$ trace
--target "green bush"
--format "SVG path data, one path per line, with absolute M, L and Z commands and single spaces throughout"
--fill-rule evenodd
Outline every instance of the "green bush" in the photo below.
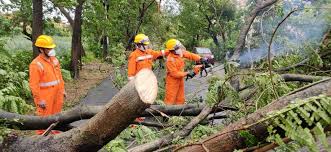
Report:
M 22 51 L 15 54 L 11 54 L 7 52 L 2 48 L 0 48 L 0 58 L 3 60 L 0 60 L 0 108 L 8 111 L 23 114 L 32 109 L 31 105 L 26 104 L 25 100 L 26 100 L 31 98 L 31 92 L 28 83 L 28 66 L 31 61 L 32 54 Z

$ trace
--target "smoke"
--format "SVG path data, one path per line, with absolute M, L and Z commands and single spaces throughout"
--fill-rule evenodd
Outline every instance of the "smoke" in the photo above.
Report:
M 273 56 L 277 56 L 289 54 L 293 52 L 293 50 L 300 50 L 305 45 L 310 45 L 316 44 L 320 42 L 322 38 L 324 33 L 330 28 L 330 19 L 331 9 L 328 9 L 314 6 L 310 1 L 292 0 L 286 0 L 283 4 L 283 8 L 284 16 L 274 15 L 278 17 L 268 16 L 256 20 L 250 32 L 254 33 L 248 36 L 247 41 L 252 42 L 259 45 L 254 46 L 251 43 L 246 43 L 246 46 L 243 52 L 239 58 L 241 65 L 250 65 L 250 63 L 258 61 L 267 57 L 268 48 L 268 44 L 272 33 L 274 29 L 277 25 L 291 10 L 296 9 L 300 9 L 291 15 L 279 28 L 274 38 L 271 51 Z M 302 55 L 305 56 L 305 52 L 301 51 Z M 251 44 L 249 47 L 247 44 Z

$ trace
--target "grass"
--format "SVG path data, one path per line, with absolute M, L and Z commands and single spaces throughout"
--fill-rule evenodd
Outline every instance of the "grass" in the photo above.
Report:
M 25 35 L 14 35 L 16 36 L 6 37 L 1 37 L 0 39 L 5 40 L 6 43 L 3 48 L 10 52 L 14 51 L 23 50 L 31 51 L 32 49 L 32 45 L 31 41 L 30 41 L 23 36 Z M 55 44 L 58 46 L 55 48 L 58 54 L 59 55 L 61 56 L 63 54 L 70 53 L 71 47 L 71 37 L 65 37 L 53 36 Z

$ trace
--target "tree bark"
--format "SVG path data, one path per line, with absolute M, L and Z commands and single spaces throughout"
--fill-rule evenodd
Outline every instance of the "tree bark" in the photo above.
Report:
M 79 62 L 81 59 L 82 52 L 81 47 L 82 46 L 81 41 L 81 34 L 82 28 L 81 30 L 82 18 L 83 5 L 85 1 L 86 0 L 77 0 L 78 3 L 75 10 L 75 16 L 73 29 L 72 40 L 71 63 L 71 69 L 73 73 L 73 78 L 75 79 L 79 78 Z
M 310 75 L 296 74 L 281 74 L 281 76 L 284 80 L 285 81 L 287 82 L 292 81 L 307 82 L 313 83 L 311 82 L 317 81 L 319 80 L 328 78 L 329 77 L 315 76 Z
M 151 70 L 147 69 L 142 69 L 137 75 L 135 79 L 126 84 L 100 112 L 83 125 L 69 131 L 57 135 L 43 136 L 35 136 L 18 139 L 14 141 L 6 147 L 8 151 L 22 151 L 31 152 L 40 151 L 65 152 L 80 151 L 84 152 L 91 151 L 96 151 L 101 148 L 111 140 L 115 138 L 120 132 L 130 125 L 133 120 L 137 117 L 147 108 L 153 103 L 157 95 L 158 86 L 157 85 L 157 79 Z
M 326 94 L 331 95 L 331 79 L 326 79 L 313 84 L 302 88 L 292 92 L 286 96 L 280 98 L 274 101 L 270 104 L 247 116 L 247 117 L 243 118 L 236 122 L 229 125 L 218 133 L 203 140 L 198 143 L 184 146 L 175 151 L 188 151 L 192 152 L 205 151 L 213 152 L 222 149 L 223 152 L 229 152 L 238 149 L 244 148 L 244 139 L 239 135 L 239 131 L 242 130 L 243 126 L 249 125 L 254 123 L 262 119 L 267 116 L 268 112 L 272 111 L 276 111 L 281 109 L 285 107 L 294 100 L 298 98 L 303 99 L 313 96 L 317 96 L 321 94 Z M 267 130 L 267 126 L 263 124 L 259 124 L 252 126 L 247 129 L 252 134 L 259 140 L 265 139 L 268 135 Z
M 21 115 L 16 113 L 12 113 L 0 110 L 0 119 L 4 119 L 8 120 L 6 123 L 9 128 L 14 128 L 22 130 L 30 130 L 45 129 L 55 122 L 59 122 L 58 123 L 55 129 L 64 130 L 68 129 L 67 125 L 73 122 L 78 121 L 84 119 L 88 119 L 94 116 L 102 110 L 105 106 L 97 106 L 79 105 L 69 110 L 54 115 L 46 117 L 35 116 L 25 115 Z M 168 106 L 153 105 L 147 109 L 138 116 L 142 117 L 146 117 L 161 116 L 161 112 L 168 116 L 197 116 L 201 112 L 205 105 L 186 104 L 188 105 Z M 238 109 L 225 106 L 218 106 L 213 109 L 213 111 L 218 112 L 229 110 L 234 111 Z M 20 121 L 14 121 L 18 119 Z
M 43 1 L 41 0 L 33 0 L 32 3 L 33 7 L 32 18 L 33 18 L 32 25 L 32 38 L 33 58 L 37 57 L 39 55 L 39 51 L 37 47 L 34 45 L 37 38 L 37 37 L 43 33 L 43 7 L 42 9 Z
M 55 6 L 59 8 L 60 12 L 65 16 L 69 23 L 71 27 L 74 27 L 74 21 L 67 10 L 63 7 L 58 5 L 57 4 L 53 2 L 53 0 L 52 1 Z
M 250 13 L 248 17 L 246 17 L 245 22 L 240 31 L 239 37 L 237 41 L 235 49 L 233 55 L 230 59 L 230 60 L 235 61 L 239 59 L 240 53 L 243 48 L 245 44 L 245 42 L 246 36 L 252 24 L 256 17 L 260 12 L 264 10 L 264 8 L 268 7 L 272 5 L 278 1 L 278 0 L 263 0 L 258 1 L 255 7 Z

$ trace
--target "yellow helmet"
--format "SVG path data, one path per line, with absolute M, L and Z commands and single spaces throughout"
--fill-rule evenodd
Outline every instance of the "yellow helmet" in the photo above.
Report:
M 35 46 L 43 48 L 48 48 L 52 49 L 50 48 L 55 48 L 56 46 L 53 41 L 53 40 L 50 36 L 44 35 L 40 35 L 37 39 L 35 43 Z
M 166 43 L 166 49 L 170 50 L 174 50 L 178 48 L 183 44 L 179 43 L 181 42 L 175 39 L 169 39 Z
M 146 45 L 150 44 L 150 42 L 148 36 L 147 36 L 144 34 L 138 34 L 135 36 L 134 43 L 138 44 L 141 43 Z

